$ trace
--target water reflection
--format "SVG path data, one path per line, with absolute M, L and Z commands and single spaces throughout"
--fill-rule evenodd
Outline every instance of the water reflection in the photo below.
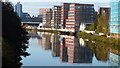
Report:
M 100 65 L 99 66 L 103 64 L 101 63 L 105 63 L 106 65 L 104 66 L 108 66 L 109 63 L 109 66 L 116 66 L 120 65 L 120 56 L 116 55 L 117 56 L 113 55 L 113 53 L 108 51 L 106 47 L 103 47 L 108 44 L 106 44 L 98 42 L 95 41 L 94 43 L 87 41 L 87 42 L 83 40 L 85 39 L 75 37 L 75 36 L 58 35 L 56 35 L 52 33 L 43 32 L 39 32 L 33 33 L 35 32 L 29 32 L 29 36 L 31 36 L 31 38 L 36 38 L 38 40 L 38 44 L 43 50 L 47 51 L 51 51 L 51 56 L 54 57 L 58 57 L 59 59 L 58 58 L 59 62 L 65 63 L 63 62 L 72 63 L 77 63 L 82 64 L 80 63 L 84 64 L 82 63 L 87 64 L 94 64 L 92 65 L 96 66 L 96 64 Z M 50 60 L 54 60 L 56 59 L 52 59 Z M 95 63 L 96 61 L 97 63 Z M 49 59 L 49 56 L 48 57 Z M 103 62 L 100 62 L 101 61 Z
M 120 56 L 119 56 L 115 54 L 110 52 L 109 57 L 109 62 L 108 60 L 109 66 L 120 66 Z
M 87 46 L 84 44 L 84 41 L 80 41 L 79 43 L 79 38 L 77 38 L 73 36 L 61 36 L 61 38 L 64 38 L 59 42 L 61 43 L 60 46 L 60 60 L 61 62 L 76 63 L 92 63 L 93 53 L 91 49 Z M 81 38 L 80 40 L 82 40 Z M 83 45 L 80 45 L 81 44 Z

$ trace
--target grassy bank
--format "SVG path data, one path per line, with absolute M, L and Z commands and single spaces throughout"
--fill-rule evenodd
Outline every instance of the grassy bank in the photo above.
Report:
M 48 32 L 58 34 L 58 30 L 44 30 L 40 29 L 37 31 L 44 32 Z

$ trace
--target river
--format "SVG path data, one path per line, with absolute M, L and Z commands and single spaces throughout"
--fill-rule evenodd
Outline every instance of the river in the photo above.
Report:
M 24 64 L 21 66 L 119 66 L 120 64 L 120 56 L 119 56 L 108 51 L 104 49 L 103 50 L 101 49 L 95 50 L 94 46 L 93 48 L 89 46 L 90 45 L 86 43 L 82 38 L 78 38 L 74 36 L 60 35 L 55 35 L 54 33 L 40 32 L 30 31 L 29 34 L 30 37 L 29 42 L 29 48 L 27 50 L 28 53 L 30 53 L 30 56 L 26 57 L 23 57 L 23 60 L 21 62 Z M 101 50 L 103 51 L 100 51 Z

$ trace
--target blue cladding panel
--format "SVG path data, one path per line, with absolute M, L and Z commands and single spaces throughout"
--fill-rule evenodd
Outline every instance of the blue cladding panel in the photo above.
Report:
M 111 7 L 110 20 L 110 33 L 119 33 L 120 35 L 120 0 L 111 0 Z

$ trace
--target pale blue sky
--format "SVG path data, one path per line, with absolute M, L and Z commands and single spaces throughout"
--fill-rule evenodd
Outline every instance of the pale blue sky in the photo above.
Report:
M 36 15 L 34 16 L 38 15 L 38 10 L 41 8 L 52 8 L 53 5 L 61 5 L 61 2 L 65 2 L 69 3 L 73 2 L 74 3 L 88 3 L 96 5 L 95 6 L 95 10 L 99 10 L 97 9 L 102 6 L 109 7 L 109 4 L 110 0 L 9 0 L 11 2 L 15 5 L 18 1 L 20 1 L 23 6 L 23 12 L 27 12 L 31 15 Z

